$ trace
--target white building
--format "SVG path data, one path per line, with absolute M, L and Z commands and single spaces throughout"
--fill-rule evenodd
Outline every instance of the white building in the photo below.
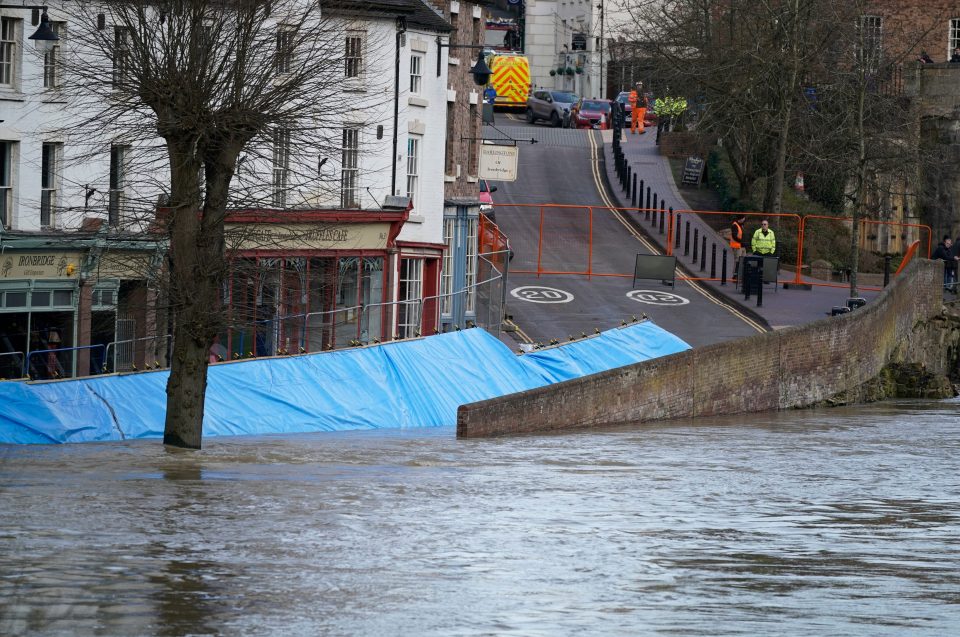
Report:
M 423 301 L 438 294 L 445 246 L 443 228 L 448 55 L 444 43 L 451 28 L 438 11 L 421 0 L 381 0 L 377 2 L 323 2 L 322 12 L 343 59 L 338 105 L 321 127 L 328 142 L 311 149 L 297 144 L 297 128 L 273 130 L 241 157 L 233 184 L 238 203 L 250 213 L 251 201 L 259 202 L 257 222 L 287 231 L 292 222 L 337 230 L 313 232 L 308 242 L 280 241 L 266 257 L 262 246 L 237 245 L 236 257 L 254 265 L 249 286 L 232 280 L 225 303 L 237 309 L 231 320 L 237 327 L 221 338 L 228 352 L 254 351 L 258 355 L 298 346 L 311 350 L 429 332 L 438 326 L 437 304 Z M 30 10 L 0 8 L 0 275 L 0 367 L 18 351 L 21 360 L 55 341 L 63 347 L 100 348 L 99 354 L 73 353 L 60 365 L 81 374 L 101 367 L 103 348 L 125 336 L 143 338 L 155 327 L 143 311 L 153 293 L 142 273 L 106 271 L 101 253 L 117 254 L 119 242 L 157 263 L 161 237 L 145 234 L 170 179 L 162 156 L 145 148 L 161 139 L 133 144 L 88 129 L 82 137 L 69 129 L 88 112 L 74 100 L 65 56 L 91 54 L 74 48 L 83 25 L 72 24 L 61 4 L 49 6 L 49 17 L 61 39 L 50 53 L 34 52 Z M 282 48 L 284 25 L 278 17 L 277 46 Z M 129 360 L 148 356 L 133 348 Z M 96 312 L 108 327 L 97 327 Z M 112 37 L 114 26 L 101 24 Z M 242 214 L 233 222 L 250 223 Z

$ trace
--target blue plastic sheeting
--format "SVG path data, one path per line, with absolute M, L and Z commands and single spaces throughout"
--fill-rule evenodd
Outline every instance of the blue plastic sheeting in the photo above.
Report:
M 518 356 L 488 332 L 476 329 L 356 349 L 285 358 L 271 358 L 216 365 L 209 367 L 203 436 L 248 435 L 359 429 L 455 426 L 458 406 L 555 383 L 689 349 L 686 343 L 648 321 L 605 332 L 601 335 Z M 0 383 L 0 443 L 25 444 L 80 442 L 163 437 L 167 370 L 32 384 L 14 381 Z

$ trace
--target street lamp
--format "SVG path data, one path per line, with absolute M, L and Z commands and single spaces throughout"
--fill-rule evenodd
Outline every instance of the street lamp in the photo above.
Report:
M 36 50 L 45 53 L 51 51 L 59 40 L 58 36 L 52 29 L 46 7 L 39 7 L 42 11 L 39 20 L 39 25 L 37 29 L 28 39 L 34 40 Z M 36 6 L 30 8 L 37 10 Z
M 485 61 L 484 49 L 489 48 L 485 45 L 466 45 L 443 43 L 438 35 L 437 40 L 437 76 L 441 76 L 441 48 L 457 48 L 480 49 L 475 63 L 470 72 L 473 76 L 475 84 L 479 86 L 485 86 L 489 81 L 492 72 Z
M 51 26 L 46 6 L 41 6 L 0 4 L 0 9 L 29 9 L 33 12 L 31 23 L 36 25 L 39 21 L 39 27 L 28 39 L 34 40 L 36 50 L 45 53 L 50 51 L 60 39 Z

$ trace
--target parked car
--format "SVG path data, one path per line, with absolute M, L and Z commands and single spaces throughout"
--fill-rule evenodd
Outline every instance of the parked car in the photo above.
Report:
M 491 193 L 497 191 L 497 186 L 490 186 L 487 180 L 482 179 L 479 181 L 480 189 L 479 197 L 480 205 L 480 212 L 486 214 L 491 221 L 495 221 L 494 204 L 492 198 Z
M 529 123 L 533 123 L 539 120 L 549 121 L 551 125 L 557 127 L 566 126 L 569 121 L 570 110 L 579 99 L 577 95 L 566 91 L 546 90 L 536 90 L 527 100 L 526 118 Z
M 570 123 L 570 127 L 575 128 L 599 129 L 604 130 L 610 128 L 610 121 L 612 105 L 610 100 L 588 99 L 581 99 L 571 110 Z

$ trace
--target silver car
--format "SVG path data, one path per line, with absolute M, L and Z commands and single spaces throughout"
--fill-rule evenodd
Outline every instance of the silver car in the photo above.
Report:
M 570 118 L 570 108 L 580 100 L 578 96 L 570 92 L 555 90 L 536 90 L 530 96 L 527 101 L 526 119 L 530 124 L 540 120 L 549 121 L 552 126 L 556 127 L 567 126 Z

